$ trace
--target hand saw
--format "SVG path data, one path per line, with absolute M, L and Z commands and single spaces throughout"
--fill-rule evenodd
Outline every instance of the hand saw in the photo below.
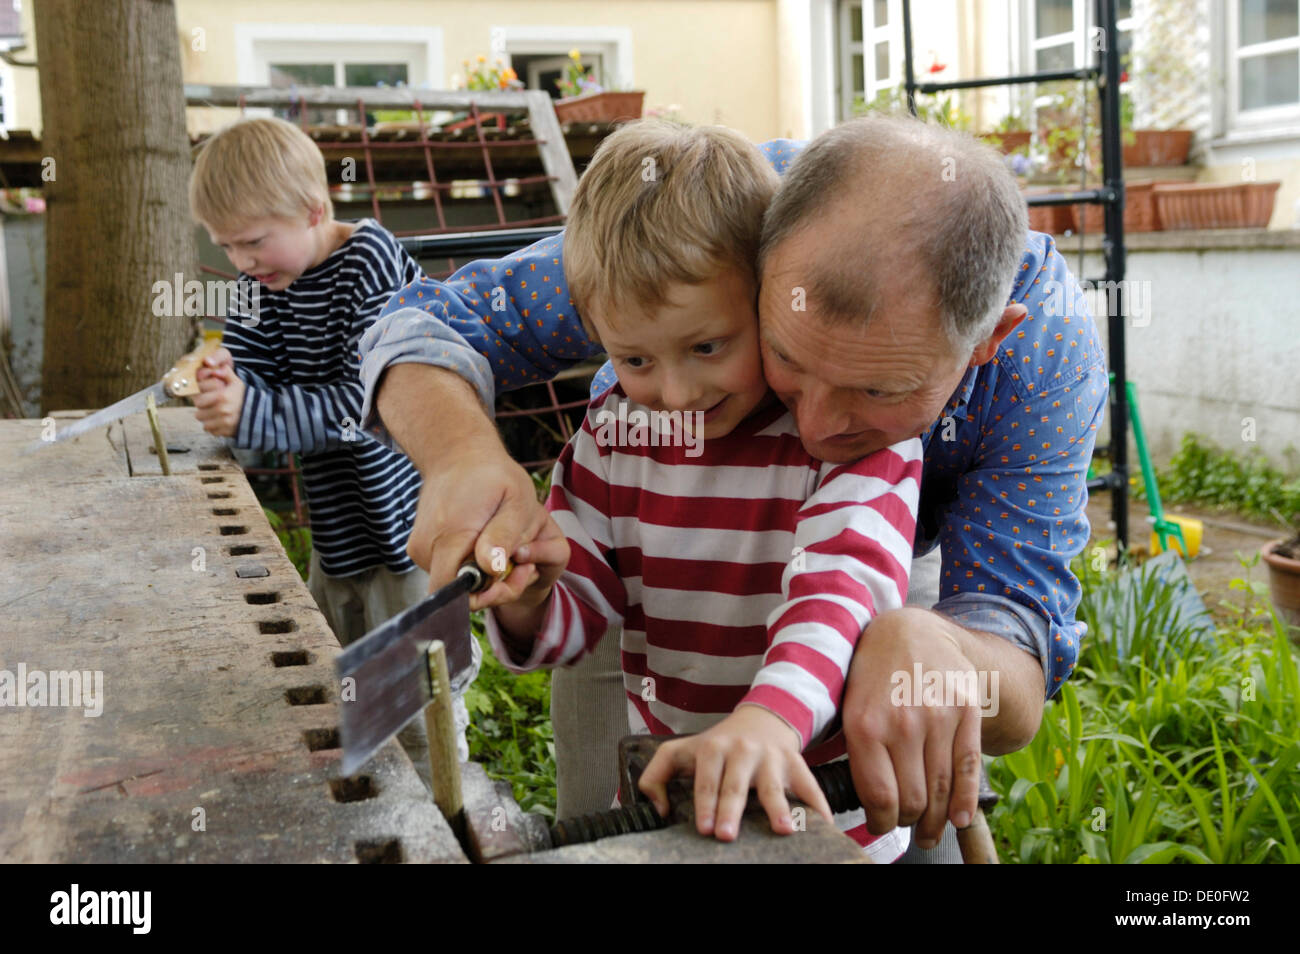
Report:
M 53 439 L 33 441 L 21 453 L 28 454 L 47 446 L 67 440 L 132 414 L 144 411 L 151 394 L 158 405 L 174 398 L 194 396 L 199 393 L 197 372 L 204 359 L 221 347 L 220 338 L 210 338 L 197 348 L 180 358 L 160 381 L 107 407 L 57 429 Z
M 472 636 L 469 623 L 468 595 L 486 590 L 494 581 L 508 577 L 514 567 L 508 559 L 495 575 L 483 571 L 471 560 L 461 566 L 455 579 L 348 646 L 335 660 L 342 687 L 340 739 L 343 748 L 342 775 L 351 775 L 433 699 L 428 660 L 428 647 L 437 639 L 444 643 L 452 692 L 463 691 L 472 672 Z

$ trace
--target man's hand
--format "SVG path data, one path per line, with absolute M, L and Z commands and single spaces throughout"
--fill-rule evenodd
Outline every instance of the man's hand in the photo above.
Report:
M 802 757 L 800 735 L 782 719 L 762 707 L 743 703 L 727 718 L 703 733 L 662 744 L 640 778 L 639 787 L 652 801 L 661 816 L 667 816 L 670 807 L 665 786 L 675 775 L 695 775 L 694 792 L 697 829 L 701 835 L 715 834 L 722 841 L 735 841 L 751 785 L 756 789 L 774 832 L 787 835 L 795 830 L 786 794 L 788 789 L 830 821 L 832 817 L 828 803 Z
M 549 517 L 539 502 L 532 479 L 507 453 L 471 386 L 452 372 L 420 364 L 404 363 L 386 369 L 375 400 L 382 420 L 422 474 L 423 483 L 407 551 L 412 560 L 430 573 L 430 592 L 448 583 L 470 553 L 482 569 L 490 571 L 508 556 L 518 564 L 508 579 L 496 582 L 473 601 L 474 608 L 517 600 L 533 580 L 527 557 L 520 567 L 517 550 L 538 538 Z
M 919 846 L 931 849 L 941 836 L 946 821 L 966 828 L 977 806 L 982 740 L 993 751 L 1009 751 L 1024 745 L 1033 736 L 1041 715 L 1044 695 L 1042 673 L 1037 660 L 1002 637 L 968 630 L 936 612 L 905 606 L 880 615 L 868 627 L 858 645 L 850 669 L 843 708 L 843 721 L 854 784 L 866 812 L 868 830 L 879 836 L 899 825 L 915 824 Z M 895 705 L 894 673 L 903 673 L 910 682 L 918 662 L 923 674 L 937 673 L 943 684 L 957 687 L 952 699 L 936 705 Z M 982 718 L 978 697 L 965 698 L 961 686 L 982 670 L 990 687 L 996 687 L 999 725 Z M 1001 738 L 1005 744 L 990 745 L 990 737 Z
M 235 437 L 241 416 L 246 387 L 235 372 L 233 358 L 227 349 L 221 348 L 205 358 L 195 374 L 200 392 L 194 399 L 196 418 L 208 432 L 220 437 Z

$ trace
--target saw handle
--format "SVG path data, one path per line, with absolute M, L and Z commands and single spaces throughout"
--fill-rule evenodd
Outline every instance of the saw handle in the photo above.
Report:
M 197 348 L 178 359 L 175 364 L 163 377 L 164 388 L 171 397 L 193 396 L 199 393 L 197 378 L 197 371 L 204 359 L 217 351 L 221 346 L 221 340 L 217 338 L 208 338 Z
M 482 592 L 491 586 L 494 582 L 507 578 L 514 570 L 514 563 L 507 559 L 504 570 L 497 576 L 482 570 L 472 557 L 461 565 L 457 573 L 457 580 L 466 580 L 469 586 L 468 593 L 475 594 Z

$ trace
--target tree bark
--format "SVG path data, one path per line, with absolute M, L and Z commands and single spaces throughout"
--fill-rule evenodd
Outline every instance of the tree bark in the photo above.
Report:
M 34 15 L 42 111 L 46 199 L 46 271 L 42 411 L 102 407 L 157 381 L 193 341 L 195 324 L 192 318 L 154 316 L 154 282 L 197 277 L 197 254 L 187 197 L 191 160 L 186 126 L 177 19 L 172 0 L 36 0 Z

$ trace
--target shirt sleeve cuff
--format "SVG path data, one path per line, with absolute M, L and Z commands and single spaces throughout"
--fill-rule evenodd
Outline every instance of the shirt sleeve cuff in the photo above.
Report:
M 1000 636 L 1037 657 L 1043 670 L 1045 688 L 1050 694 L 1053 684 L 1050 663 L 1050 646 L 1051 620 L 1031 608 L 1010 599 L 989 594 L 960 593 L 940 601 L 932 608 L 966 627 Z
M 359 343 L 360 375 L 364 391 L 361 426 L 385 446 L 401 450 L 380 420 L 375 405 L 376 390 L 385 370 L 392 365 L 403 363 L 421 363 L 450 370 L 471 383 L 490 418 L 494 416 L 495 389 L 490 364 L 460 334 L 429 313 L 413 308 L 404 308 L 383 317 L 368 329 Z
M 551 641 L 546 638 L 558 622 L 557 609 L 559 595 L 554 589 L 546 613 L 538 632 L 534 638 L 529 656 L 521 663 L 512 652 L 494 615 L 490 610 L 484 614 L 485 632 L 494 654 L 506 669 L 517 674 L 527 673 L 543 667 L 552 650 Z

